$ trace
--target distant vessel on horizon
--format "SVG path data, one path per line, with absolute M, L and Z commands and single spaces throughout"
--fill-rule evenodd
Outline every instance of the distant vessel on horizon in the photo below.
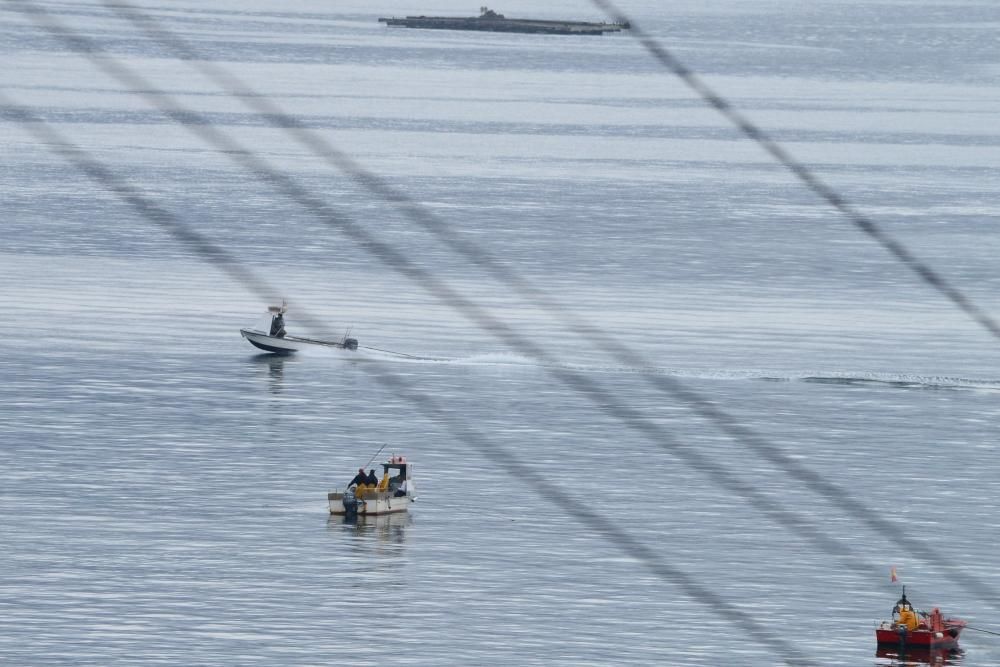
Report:
M 391 26 L 402 26 L 410 28 L 464 30 L 479 31 L 510 32 L 540 34 L 580 35 L 601 35 L 606 32 L 617 32 L 630 28 L 629 23 L 604 23 L 523 19 L 509 19 L 483 5 L 479 17 L 444 17 L 410 16 L 403 18 L 381 18 L 377 20 Z

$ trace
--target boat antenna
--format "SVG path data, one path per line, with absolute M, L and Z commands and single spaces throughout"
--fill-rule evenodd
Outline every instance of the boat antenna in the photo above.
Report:
M 364 468 L 368 468 L 368 466 L 372 463 L 385 447 L 387 443 L 384 443 L 378 450 L 369 460 L 363 467 Z

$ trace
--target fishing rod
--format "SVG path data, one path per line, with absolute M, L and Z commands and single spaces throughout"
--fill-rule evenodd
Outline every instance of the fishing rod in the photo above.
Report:
M 363 467 L 363 468 L 367 469 L 370 464 L 372 463 L 385 447 L 388 443 L 384 443 L 379 449 L 369 460 Z
M 988 634 L 1000 636 L 1000 632 L 993 631 L 975 627 L 967 625 L 965 627 L 966 630 L 970 630 L 982 632 Z

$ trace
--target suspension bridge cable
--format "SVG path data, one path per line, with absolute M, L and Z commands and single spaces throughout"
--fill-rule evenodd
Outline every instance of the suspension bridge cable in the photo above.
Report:
M 800 161 L 731 103 L 707 84 L 659 41 L 641 29 L 633 19 L 622 11 L 610 0 L 589 0 L 616 22 L 628 22 L 631 33 L 656 60 L 685 83 L 691 90 L 733 124 L 740 132 L 760 146 L 808 188 L 841 213 L 857 228 L 886 250 L 890 255 L 917 275 L 919 279 L 937 291 L 1000 341 L 1000 324 L 966 295 L 925 262 L 920 259 L 900 241 L 859 210 L 804 163 Z
M 778 652 L 789 666 L 818 666 L 786 640 L 769 630 L 751 614 L 733 604 L 686 572 L 664 561 L 657 549 L 652 548 L 604 516 L 595 512 L 527 465 L 512 453 L 473 428 L 453 411 L 447 410 L 423 390 L 399 375 L 361 366 L 371 378 L 397 396 L 411 403 L 421 414 L 433 416 L 433 421 L 444 425 L 459 442 L 470 444 L 482 455 L 528 486 L 536 494 L 615 546 L 627 556 L 638 561 L 661 580 L 678 588 L 685 595 L 738 625 L 762 645 Z M 266 282 L 228 253 L 115 175 L 114 172 L 80 147 L 73 144 L 28 108 L 18 104 L 0 91 L 0 103 L 7 116 L 19 124 L 37 140 L 134 209 L 138 215 L 169 233 L 177 242 L 186 246 L 207 263 L 219 266 L 231 278 L 239 282 L 261 299 L 270 299 L 274 295 Z M 315 317 L 303 316 L 303 322 L 316 323 Z
M 225 68 L 203 58 L 186 42 L 163 27 L 160 22 L 127 3 L 101 0 L 104 6 L 125 18 L 176 53 L 180 58 L 266 119 L 270 120 L 286 131 L 307 150 L 347 174 L 377 196 L 398 206 L 404 214 L 451 249 L 485 270 L 496 279 L 527 300 L 536 302 L 568 328 L 584 334 L 595 347 L 608 352 L 622 364 L 637 367 L 649 367 L 651 362 L 596 325 L 588 322 L 549 294 L 500 262 L 485 249 L 471 241 L 457 237 L 445 221 L 376 174 L 369 171 L 319 133 L 314 131 Z M 698 393 L 673 377 L 643 374 L 643 380 L 658 390 L 678 399 L 734 440 L 743 444 L 818 495 L 919 558 L 951 573 L 965 588 L 997 598 L 997 594 L 981 580 L 950 564 L 944 557 L 841 487 L 792 457 Z

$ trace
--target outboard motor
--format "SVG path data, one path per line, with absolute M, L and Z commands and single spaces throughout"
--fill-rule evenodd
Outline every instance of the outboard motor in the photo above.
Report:
M 348 489 L 343 493 L 342 503 L 347 516 L 354 516 L 357 514 L 359 502 L 353 489 Z
M 358 340 L 354 338 L 348 338 L 350 337 L 344 339 L 343 344 L 343 348 L 347 350 L 356 351 L 358 348 Z

